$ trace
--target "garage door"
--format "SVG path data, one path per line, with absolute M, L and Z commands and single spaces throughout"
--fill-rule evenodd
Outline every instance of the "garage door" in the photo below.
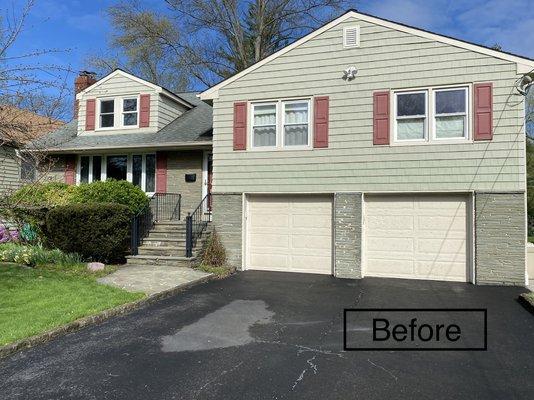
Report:
M 251 196 L 248 200 L 247 239 L 247 269 L 332 274 L 332 201 L 330 196 L 291 196 L 287 197 L 271 196 Z
M 467 197 L 456 195 L 373 196 L 365 195 L 364 239 L 364 251 L 365 256 L 364 275 L 369 276 L 456 281 L 467 281 L 467 231 Z

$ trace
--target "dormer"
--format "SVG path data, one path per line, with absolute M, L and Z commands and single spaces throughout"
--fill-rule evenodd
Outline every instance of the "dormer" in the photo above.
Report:
M 78 125 L 78 135 L 100 135 L 138 133 L 155 133 L 188 110 L 192 108 L 191 104 L 164 88 L 118 69 L 96 82 L 91 74 L 84 71 L 76 80 L 76 102 Z

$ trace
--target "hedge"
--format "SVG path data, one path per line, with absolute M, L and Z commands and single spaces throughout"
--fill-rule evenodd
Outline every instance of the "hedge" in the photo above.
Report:
M 48 212 L 46 216 L 46 227 L 48 244 L 67 253 L 77 253 L 87 260 L 99 261 L 107 263 L 122 262 L 128 253 L 130 246 L 130 224 L 133 213 L 127 206 L 113 203 L 83 203 L 56 207 Z

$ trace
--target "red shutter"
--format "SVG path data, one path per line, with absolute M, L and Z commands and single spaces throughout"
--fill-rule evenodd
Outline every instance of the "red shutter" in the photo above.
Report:
M 389 98 L 390 94 L 388 90 L 381 92 L 377 92 L 373 93 L 373 145 L 388 145 L 390 141 L 389 134 L 390 120 L 389 122 L 390 112 L 390 103 Z
M 167 193 L 167 153 L 163 152 L 157 152 L 156 157 L 156 193 Z
M 233 135 L 233 150 L 246 150 L 247 123 L 247 102 L 235 102 L 234 105 Z
M 492 83 L 480 83 L 474 85 L 474 140 L 492 140 L 493 136 L 493 108 L 492 87 Z
M 150 94 L 141 94 L 140 97 L 140 112 L 139 127 L 142 128 L 149 127 L 150 123 Z
M 95 130 L 95 116 L 96 100 L 94 99 L 90 99 L 86 101 L 86 113 L 85 130 L 88 131 Z
M 70 185 L 74 185 L 75 183 L 75 159 L 76 159 L 74 155 L 70 155 L 65 157 L 65 183 Z
M 329 115 L 329 96 L 323 96 L 321 97 L 314 97 L 314 137 L 313 148 L 328 148 Z

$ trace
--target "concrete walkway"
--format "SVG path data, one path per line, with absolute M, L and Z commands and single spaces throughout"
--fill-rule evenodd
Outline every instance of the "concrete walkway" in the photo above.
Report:
M 143 292 L 150 296 L 182 285 L 191 283 L 206 277 L 211 274 L 189 268 L 167 266 L 133 265 L 124 267 L 109 275 L 98 279 L 100 283 L 112 285 L 132 292 Z

